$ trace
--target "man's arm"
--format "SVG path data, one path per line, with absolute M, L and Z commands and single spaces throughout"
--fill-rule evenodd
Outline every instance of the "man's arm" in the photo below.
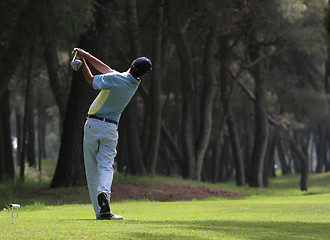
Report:
M 78 54 L 77 53 L 78 57 L 88 60 L 97 70 L 104 74 L 104 73 L 108 73 L 113 71 L 111 68 L 100 60 L 95 57 L 89 53 L 79 48 L 76 48 L 72 51 L 76 52 L 77 50 Z
M 82 64 L 83 62 L 82 71 L 83 75 L 86 80 L 89 84 L 93 84 L 94 77 L 91 72 L 85 60 L 85 58 L 82 58 Z

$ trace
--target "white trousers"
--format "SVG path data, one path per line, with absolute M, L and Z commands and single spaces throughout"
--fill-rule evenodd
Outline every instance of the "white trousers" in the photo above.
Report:
M 97 195 L 102 192 L 104 192 L 108 195 L 110 203 L 111 184 L 112 184 L 114 169 L 113 170 L 114 159 L 117 153 L 116 148 L 118 140 L 118 136 L 117 125 L 99 120 L 90 118 L 87 118 L 84 128 L 84 143 L 83 147 L 84 151 L 84 158 L 86 175 L 90 197 L 93 205 L 96 216 L 96 219 L 100 219 L 100 208 L 98 204 Z

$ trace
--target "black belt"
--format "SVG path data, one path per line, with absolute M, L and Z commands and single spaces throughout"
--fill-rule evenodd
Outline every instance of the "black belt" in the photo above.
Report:
M 88 115 L 88 118 L 98 119 L 99 120 L 111 123 L 118 125 L 118 122 L 113 120 L 100 117 L 93 115 Z

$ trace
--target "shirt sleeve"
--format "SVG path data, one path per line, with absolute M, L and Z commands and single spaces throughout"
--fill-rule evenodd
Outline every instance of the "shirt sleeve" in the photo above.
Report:
M 113 72 L 104 74 L 96 75 L 94 76 L 93 85 L 92 85 L 94 89 L 101 90 L 111 90 L 115 88 L 123 88 L 121 89 L 134 87 L 140 83 L 131 76 L 134 80 L 130 80 L 125 76 L 121 73 L 115 71 Z
M 111 77 L 105 74 L 100 74 L 102 75 L 95 75 L 94 78 L 93 83 L 93 87 L 94 89 L 103 90 L 107 90 L 111 89 Z

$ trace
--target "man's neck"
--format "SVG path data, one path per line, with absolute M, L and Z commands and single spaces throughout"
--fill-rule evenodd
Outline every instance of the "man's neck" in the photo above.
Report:
M 140 79 L 133 73 L 129 70 L 129 72 L 136 80 L 140 81 Z

